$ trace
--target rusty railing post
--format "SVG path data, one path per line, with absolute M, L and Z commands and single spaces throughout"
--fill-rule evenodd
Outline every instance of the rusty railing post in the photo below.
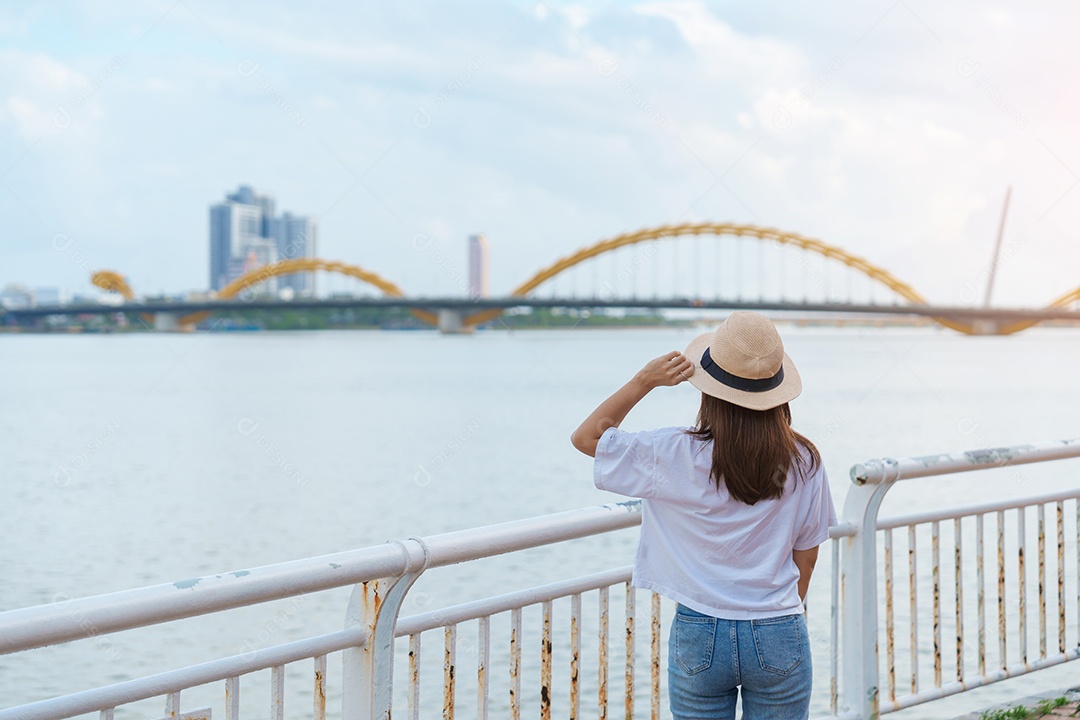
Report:
M 843 710 L 847 712 L 855 711 L 862 720 L 877 720 L 879 711 L 879 667 L 878 648 L 876 527 L 878 511 L 885 495 L 897 479 L 895 467 L 884 461 L 884 472 L 869 473 L 864 465 L 856 465 L 851 470 L 852 487 L 848 491 L 841 520 L 855 531 L 841 539 L 841 597 L 843 630 L 842 675 Z
M 355 585 L 351 596 L 346 616 L 346 628 L 363 627 L 366 632 L 366 643 L 343 651 L 342 702 L 342 720 L 390 720 L 391 713 L 394 666 L 394 636 L 396 624 L 405 595 L 430 562 L 430 553 L 425 541 L 415 537 L 405 541 L 394 541 L 401 546 L 406 556 L 408 570 L 399 577 L 383 578 Z

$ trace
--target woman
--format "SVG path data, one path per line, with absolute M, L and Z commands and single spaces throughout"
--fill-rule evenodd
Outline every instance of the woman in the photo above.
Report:
M 642 525 L 632 582 L 678 602 L 669 638 L 669 699 L 674 720 L 734 718 L 740 688 L 744 720 L 804 720 L 808 715 L 812 670 L 803 604 L 818 552 L 836 518 L 824 468 L 815 445 L 791 428 L 788 402 L 801 393 L 801 380 L 772 322 L 760 314 L 736 311 L 716 329 L 693 340 L 683 355 L 675 351 L 650 361 L 634 378 L 597 407 L 572 435 L 574 447 L 595 458 L 594 479 L 597 488 L 644 499 Z M 703 393 L 696 426 L 629 433 L 617 429 L 629 411 L 654 387 L 677 385 L 686 379 Z

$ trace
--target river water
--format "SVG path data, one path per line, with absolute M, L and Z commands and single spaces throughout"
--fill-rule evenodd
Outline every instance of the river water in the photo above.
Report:
M 591 461 L 571 448 L 567 436 L 591 409 L 653 356 L 684 347 L 702 328 L 479 332 L 468 337 L 419 332 L 349 332 L 0 336 L 0 519 L 0 611 L 172 581 L 618 500 L 592 487 Z M 792 404 L 795 426 L 819 444 L 839 511 L 852 464 L 872 457 L 918 455 L 1080 436 L 1078 419 L 1080 331 L 1036 329 L 1015 337 L 967 337 L 936 330 L 780 326 L 787 348 L 804 378 L 804 394 Z M 341 627 L 348 593 L 337 592 L 232 614 L 68 644 L 0 659 L 0 707 L 66 693 Z M 432 571 L 406 603 L 406 614 L 567 577 L 632 562 L 632 532 L 454 571 Z M 903 483 L 888 496 L 882 516 L 1074 486 L 1076 465 L 1068 467 Z M 943 718 L 1036 691 L 1075 685 L 1075 664 L 901 713 L 896 717 Z M 686 385 L 654 391 L 626 419 L 627 429 L 690 424 L 696 411 L 697 392 Z M 828 564 L 814 577 L 810 623 L 827 628 Z M 815 711 L 827 702 L 827 651 L 817 645 Z M 647 629 L 648 602 L 639 598 L 639 625 Z M 252 699 L 252 714 L 264 715 L 264 700 Z M 438 677 L 424 707 L 439 700 Z

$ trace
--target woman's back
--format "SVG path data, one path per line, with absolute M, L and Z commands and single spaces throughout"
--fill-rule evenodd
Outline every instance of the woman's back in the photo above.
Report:
M 797 589 L 799 577 L 791 552 L 819 546 L 826 539 L 832 511 L 826 475 L 820 463 L 808 463 L 809 453 L 804 450 L 804 462 L 791 462 L 782 497 L 748 505 L 733 498 L 721 482 L 718 486 L 710 477 L 712 465 L 711 441 L 689 433 L 687 428 L 667 428 L 630 434 L 610 427 L 597 444 L 594 481 L 599 488 L 645 500 L 644 515 L 633 584 L 655 590 L 699 612 L 726 619 L 768 618 L 802 611 Z

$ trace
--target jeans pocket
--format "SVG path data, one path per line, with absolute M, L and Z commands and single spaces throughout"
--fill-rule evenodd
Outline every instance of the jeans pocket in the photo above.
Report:
M 751 621 L 752 633 L 760 667 L 766 671 L 786 676 L 790 674 L 801 662 L 806 644 L 804 619 L 800 614 Z
M 672 635 L 673 640 L 672 657 L 677 667 L 689 676 L 710 668 L 712 662 L 717 622 L 715 618 L 704 616 L 690 616 L 676 613 Z

